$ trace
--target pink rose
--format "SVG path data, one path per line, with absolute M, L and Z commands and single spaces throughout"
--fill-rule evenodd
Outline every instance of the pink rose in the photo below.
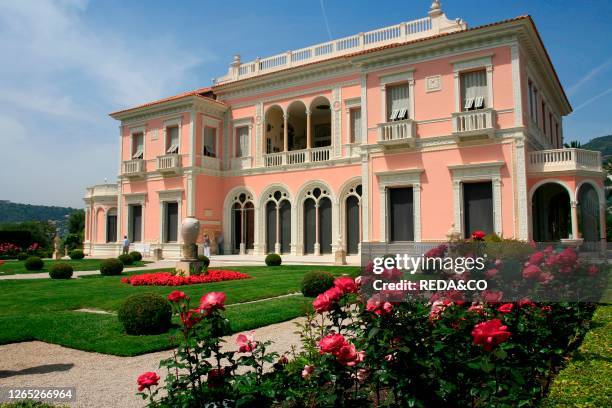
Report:
M 314 371 L 314 366 L 310 365 L 305 365 L 303 369 L 301 374 L 303 379 L 305 379 L 311 376 Z
M 486 303 L 492 304 L 499 303 L 501 300 L 503 296 L 503 292 L 499 291 L 492 291 L 486 290 L 482 293 L 483 301 Z
M 335 279 L 334 283 L 335 287 L 339 289 L 344 293 L 353 293 L 357 292 L 358 288 L 356 283 L 354 279 L 348 276 L 342 276 L 336 279 Z
M 145 372 L 139 376 L 137 380 L 138 388 L 139 392 L 142 392 L 145 388 L 149 390 L 151 386 L 157 386 L 160 378 L 155 372 Z
M 331 310 L 333 305 L 326 293 L 322 293 L 316 297 L 312 304 L 315 311 L 318 313 L 326 312 Z
M 343 295 L 344 294 L 342 290 L 335 286 L 325 291 L 324 294 L 328 297 L 331 302 L 337 302 Z
M 221 292 L 211 292 L 206 294 L 201 298 L 200 311 L 207 315 L 211 313 L 216 310 L 225 310 L 224 304 L 226 297 L 225 293 Z
M 506 341 L 510 337 L 511 333 L 507 331 L 507 326 L 503 325 L 500 319 L 493 319 L 475 325 L 472 331 L 473 342 L 474 344 L 483 346 L 485 351 L 491 351 L 493 347 Z
M 518 303 L 519 307 L 523 308 L 524 307 L 535 307 L 535 303 L 528 298 L 522 298 Z
M 545 259 L 545 253 L 541 252 L 537 252 L 533 254 L 532 254 L 529 259 L 529 263 L 532 265 L 539 265 L 543 263 Z
M 505 313 L 510 313 L 513 309 L 514 308 L 514 304 L 512 303 L 506 303 L 502 305 L 497 309 L 497 310 L 502 313 L 507 314 Z
M 180 317 L 181 321 L 186 328 L 190 329 L 202 320 L 204 316 L 200 314 L 198 309 L 194 309 L 186 312 L 182 311 L 180 314 Z
M 188 296 L 183 292 L 175 290 L 176 291 L 171 292 L 167 297 L 170 302 L 178 302 L 181 300 L 188 299 Z
M 319 343 L 320 353 L 331 353 L 333 354 L 339 351 L 341 347 L 348 343 L 347 342 L 344 336 L 340 334 L 331 334 L 322 338 Z
M 254 340 L 254 336 L 255 332 L 251 330 L 251 332 L 247 334 L 243 333 L 239 334 L 236 339 L 236 344 L 238 345 L 240 353 L 252 352 L 256 348 L 257 344 Z
M 523 269 L 522 274 L 523 278 L 528 279 L 537 279 L 541 273 L 541 269 L 537 266 L 532 264 L 530 264 Z
M 338 351 L 334 353 L 340 364 L 352 367 L 357 364 L 358 354 L 356 349 L 354 345 L 347 342 L 347 343 L 343 344 Z

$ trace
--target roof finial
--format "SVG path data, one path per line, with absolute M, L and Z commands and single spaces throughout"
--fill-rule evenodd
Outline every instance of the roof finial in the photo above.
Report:
M 442 10 L 440 2 L 440 0 L 433 0 L 433 1 L 431 5 L 430 10 L 428 14 L 432 17 L 434 17 L 443 13 Z

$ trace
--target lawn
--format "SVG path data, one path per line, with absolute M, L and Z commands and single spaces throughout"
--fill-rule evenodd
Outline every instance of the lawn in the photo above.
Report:
M 82 271 L 99 270 L 102 259 L 81 259 L 79 260 L 44 260 L 44 266 L 42 270 L 36 271 L 28 271 L 25 267 L 25 261 L 8 260 L 2 265 L 0 265 L 0 276 L 5 275 L 36 273 L 48 273 L 51 266 L 57 263 L 68 263 L 73 267 L 74 271 Z M 143 266 L 151 262 L 139 261 L 133 264 L 125 267 L 127 268 Z
M 612 305 L 602 305 L 596 311 L 591 322 L 592 329 L 587 333 L 578 351 L 573 354 L 568 364 L 555 378 L 549 395 L 543 402 L 542 406 L 547 408 L 558 407 L 612 407 Z
M 166 287 L 134 287 L 120 282 L 120 277 L 89 276 L 89 277 L 64 281 L 54 280 L 0 280 L 0 344 L 32 340 L 39 340 L 79 349 L 123 356 L 131 356 L 171 348 L 168 334 L 153 336 L 131 336 L 124 334 L 116 316 L 112 314 L 95 314 L 74 311 L 81 308 L 98 309 L 115 313 L 126 297 L 136 293 L 150 292 L 166 295 L 176 288 Z M 309 266 L 253 267 L 231 267 L 231 269 L 249 274 L 253 279 L 184 286 L 179 288 L 197 302 L 205 292 L 222 291 L 226 293 L 227 314 L 234 332 L 246 330 L 284 321 L 303 315 L 310 309 L 311 300 L 299 295 L 246 304 L 241 303 L 298 292 L 303 275 L 313 269 L 329 271 L 335 275 L 358 273 L 358 267 Z

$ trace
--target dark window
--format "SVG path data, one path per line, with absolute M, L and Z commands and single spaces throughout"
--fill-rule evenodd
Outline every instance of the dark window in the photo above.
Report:
M 492 182 L 480 182 L 478 183 L 467 183 L 463 184 L 463 189 L 464 233 L 466 238 L 471 236 L 472 232 L 479 230 L 488 234 L 494 232 L 493 227 Z
M 108 243 L 117 241 L 117 215 L 113 214 L 109 214 L 108 216 L 107 214 L 106 227 L 106 242 Z
M 320 253 L 323 254 L 332 253 L 332 219 L 331 200 L 326 197 L 322 197 L 319 202 L 319 233 Z
M 138 242 L 142 241 L 142 205 L 129 205 L 130 226 L 130 230 L 129 232 L 131 236 L 130 239 L 131 242 Z
M 312 199 L 307 199 L 304 203 L 304 252 L 308 254 L 309 253 L 314 253 L 314 249 L 316 230 L 316 214 L 315 201 Z
M 291 231 L 291 205 L 287 200 L 283 200 L 280 205 L 279 212 L 280 210 L 280 221 L 281 225 L 280 230 L 281 236 L 280 240 L 282 253 L 290 253 Z
M 266 250 L 269 254 L 275 252 L 275 248 L 277 228 L 277 224 L 276 203 L 270 200 L 266 205 Z
M 358 254 L 358 247 L 360 240 L 360 227 L 359 204 L 359 199 L 354 195 L 347 197 L 346 204 L 346 226 L 347 248 L 347 254 Z
M 178 203 L 174 202 L 168 202 L 165 206 L 166 210 L 165 219 L 165 242 L 178 242 Z
M 414 220 L 413 197 L 413 188 L 393 188 L 388 190 L 389 208 L 389 228 L 390 226 L 389 236 L 391 241 L 414 241 Z

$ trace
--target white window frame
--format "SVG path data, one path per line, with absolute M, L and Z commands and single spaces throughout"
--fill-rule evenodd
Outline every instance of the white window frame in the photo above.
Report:
M 129 128 L 130 134 L 130 150 L 129 148 L 130 153 L 129 160 L 135 160 L 134 143 L 134 137 L 138 134 L 142 134 L 142 160 L 145 156 L 146 136 L 146 129 L 144 125 L 139 127 Z
M 207 116 L 203 116 L 202 124 L 201 137 L 202 146 L 199 154 L 203 157 L 207 157 L 210 159 L 215 159 L 220 160 L 219 148 L 220 146 L 220 137 L 221 121 L 211 118 Z M 207 127 L 215 129 L 215 157 L 205 156 L 203 151 L 204 147 L 205 137 L 205 130 Z
M 163 136 L 164 150 L 164 154 L 168 154 L 169 148 L 172 146 L 168 146 L 168 134 L 167 129 L 170 127 L 178 126 L 178 144 L 177 153 L 178 155 L 181 151 L 182 127 L 182 117 L 175 118 L 169 119 L 164 121 L 163 126 Z
M 381 116 L 382 120 L 381 123 L 387 123 L 387 86 L 406 84 L 407 83 L 409 88 L 408 93 L 408 97 L 409 101 L 408 106 L 408 119 L 414 120 L 415 105 L 414 80 L 413 74 L 415 69 L 413 68 L 407 70 L 386 74 L 379 76 L 381 95 Z
M 132 193 L 130 194 L 124 194 L 124 201 L 123 205 L 125 206 L 126 214 L 124 227 L 123 231 L 125 232 L 122 236 L 119 230 L 118 235 L 120 240 L 123 241 L 123 235 L 129 236 L 131 223 L 129 207 L 131 205 L 139 205 L 142 207 L 141 224 L 141 239 L 140 243 L 145 243 L 145 231 L 146 209 L 146 203 L 147 193 Z
M 182 215 L 182 199 L 184 191 L 183 189 L 175 189 L 173 190 L 168 190 L 158 191 L 158 196 L 160 208 L 160 229 L 159 236 L 163 244 L 168 244 L 182 243 L 181 231 Z M 178 202 L 178 209 L 177 242 L 167 242 L 166 231 L 166 204 L 169 202 Z
M 455 98 L 455 113 L 463 112 L 462 106 L 461 83 L 461 73 L 483 69 L 486 69 L 487 93 L 487 98 L 485 98 L 485 105 L 483 109 L 490 109 L 494 108 L 493 81 L 493 69 L 492 58 L 494 54 L 492 53 L 487 55 L 451 61 L 453 65 Z
M 234 152 L 233 156 L 238 159 L 251 158 L 252 144 L 252 135 L 253 121 L 251 117 L 247 118 L 243 118 L 232 121 L 233 135 L 233 148 Z M 243 127 L 247 128 L 247 150 L 244 155 L 238 156 L 239 139 L 238 138 L 238 129 Z
M 348 99 L 344 101 L 345 110 L 346 130 L 345 128 L 346 133 L 345 138 L 347 145 L 357 145 L 362 144 L 364 120 L 363 119 L 363 110 L 361 106 L 361 97 L 356 98 Z M 355 109 L 360 109 L 362 114 L 361 119 L 362 133 L 356 136 L 355 141 L 351 142 L 352 137 L 351 134 L 352 130 L 351 115 L 351 111 Z

